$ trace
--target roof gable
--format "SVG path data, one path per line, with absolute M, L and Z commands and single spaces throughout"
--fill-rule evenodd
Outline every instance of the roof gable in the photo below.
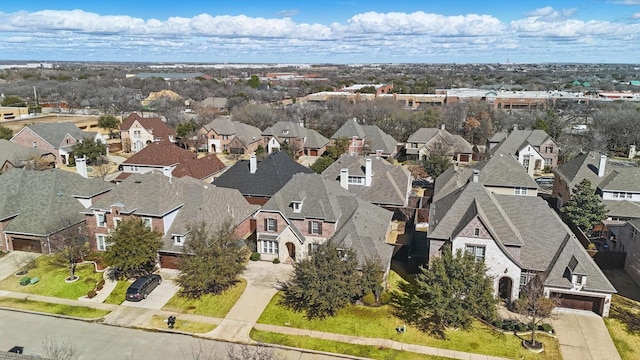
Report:
M 169 142 L 160 141 L 158 142 L 153 142 L 148 145 L 124 161 L 123 164 L 132 165 L 166 166 L 176 165 L 183 161 L 193 160 L 197 158 L 197 154 L 191 151 L 179 147 Z

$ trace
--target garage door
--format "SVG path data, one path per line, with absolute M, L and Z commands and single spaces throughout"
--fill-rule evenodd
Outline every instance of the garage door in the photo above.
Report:
M 42 253 L 42 248 L 39 240 L 28 239 L 16 238 L 12 238 L 13 250 L 18 251 L 22 251 L 38 253 Z
M 162 254 L 161 252 L 160 257 L 160 264 L 161 268 L 170 269 L 179 269 L 180 256 L 175 254 Z
M 552 293 L 552 296 L 558 296 L 560 300 L 560 307 L 582 310 L 592 311 L 602 316 L 602 298 L 585 296 L 570 294 L 556 293 Z

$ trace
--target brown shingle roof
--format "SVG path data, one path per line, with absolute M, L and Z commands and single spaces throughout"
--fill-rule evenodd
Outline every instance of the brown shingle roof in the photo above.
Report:
M 196 159 L 197 155 L 191 151 L 184 149 L 165 141 L 151 143 L 122 163 L 129 165 L 145 165 L 168 166 L 192 159 Z
M 172 175 L 179 178 L 181 177 L 188 176 L 201 180 L 205 179 L 222 170 L 227 166 L 214 154 L 210 154 L 201 158 L 187 159 L 180 162 L 178 166 L 173 170 Z

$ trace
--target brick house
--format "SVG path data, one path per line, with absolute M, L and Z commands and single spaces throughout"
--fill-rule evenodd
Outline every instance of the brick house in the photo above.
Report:
M 265 129 L 262 133 L 264 143 L 269 154 L 280 149 L 283 143 L 287 143 L 289 148 L 296 155 L 319 156 L 323 154 L 330 140 L 320 134 L 314 130 L 305 128 L 303 125 L 293 122 L 287 121 L 279 121 L 272 126 Z
M 385 133 L 375 125 L 362 125 L 355 119 L 348 120 L 332 135 L 331 139 L 332 143 L 339 139 L 345 138 L 349 140 L 349 145 L 347 151 L 348 154 L 353 154 L 375 156 L 387 158 L 393 157 L 397 154 L 398 142 L 391 136 Z
M 68 164 L 72 151 L 72 146 L 86 138 L 90 138 L 98 142 L 107 143 L 104 138 L 99 132 L 84 132 L 72 123 L 39 123 L 26 126 L 19 131 L 12 137 L 11 141 L 24 147 L 35 148 L 53 154 L 56 160 L 56 164 Z
M 473 148 L 471 144 L 459 135 L 454 135 L 448 132 L 443 125 L 441 128 L 422 128 L 410 135 L 405 144 L 405 151 L 408 160 L 416 160 L 420 161 L 425 159 L 431 154 L 443 155 L 449 157 L 453 162 L 462 163 L 471 163 L 473 156 Z
M 490 154 L 502 153 L 516 156 L 518 160 L 525 168 L 529 168 L 529 163 L 534 161 L 534 170 L 541 171 L 544 167 L 548 167 L 552 169 L 557 167 L 560 148 L 553 138 L 542 130 L 517 130 L 517 129 L 508 134 L 504 133 L 497 133 L 489 140 L 488 149 Z
M 105 251 L 108 245 L 108 232 L 117 227 L 119 222 L 131 218 L 141 219 L 147 226 L 162 233 L 163 248 L 159 253 L 159 265 L 164 268 L 177 268 L 184 244 L 188 239 L 188 229 L 191 222 L 202 220 L 213 229 L 228 221 L 232 223 L 236 235 L 244 239 L 253 232 L 250 216 L 259 208 L 248 203 L 237 190 L 220 188 L 204 184 L 200 181 L 189 177 L 171 179 L 156 172 L 142 174 L 133 174 L 92 205 L 84 212 L 90 235 L 91 250 Z
M 237 121 L 233 121 L 227 117 L 221 117 L 213 120 L 199 129 L 199 149 L 205 149 L 211 153 L 221 153 L 226 152 L 232 154 L 246 154 L 255 152 L 260 145 L 264 146 L 263 142 L 262 131 L 256 127 Z

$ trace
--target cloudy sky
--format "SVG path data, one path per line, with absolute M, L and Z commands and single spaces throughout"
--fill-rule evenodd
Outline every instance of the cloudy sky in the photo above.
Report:
M 42 60 L 191 62 L 300 63 L 474 63 L 500 62 L 533 63 L 539 62 L 640 63 L 640 0 L 605 0 L 505 1 L 483 0 L 412 1 L 342 0 L 310 1 L 178 1 L 118 0 L 88 1 L 30 0 L 4 2 L 0 8 L 0 60 Z

